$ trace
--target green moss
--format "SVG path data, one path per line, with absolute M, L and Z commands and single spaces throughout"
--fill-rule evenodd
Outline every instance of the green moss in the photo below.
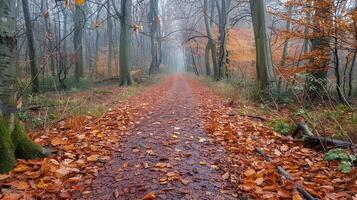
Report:
M 275 131 L 283 135 L 287 135 L 292 131 L 293 127 L 293 126 L 286 122 L 282 119 L 276 119 L 273 121 L 268 123 L 270 124 L 267 124 L 274 128 Z
M 0 173 L 5 173 L 11 170 L 15 164 L 16 162 L 15 156 L 14 153 L 14 146 L 11 140 L 11 138 L 9 130 L 9 119 L 3 118 L 5 117 L 0 117 Z
M 15 154 L 16 158 L 29 159 L 31 159 L 45 157 L 44 149 L 39 145 L 34 142 L 28 137 L 23 129 L 19 123 L 20 122 L 16 122 L 14 130 L 11 136 L 12 141 L 15 147 Z
M 4 173 L 8 172 L 15 166 L 16 162 L 16 158 L 29 159 L 39 158 L 46 156 L 46 154 L 41 146 L 35 143 L 27 136 L 20 123 L 15 119 L 0 117 L 0 173 Z M 15 124 L 13 128 L 11 128 L 11 124 Z

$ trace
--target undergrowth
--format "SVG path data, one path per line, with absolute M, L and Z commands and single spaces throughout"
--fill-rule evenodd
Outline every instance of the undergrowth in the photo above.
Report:
M 119 87 L 117 82 L 113 81 L 108 82 L 96 83 L 92 82 L 85 84 L 83 84 L 89 80 L 82 80 L 83 86 L 79 87 L 73 87 L 68 90 L 44 92 L 37 94 L 33 94 L 25 93 L 23 97 L 23 105 L 19 113 L 19 118 L 26 123 L 27 128 L 33 129 L 43 127 L 63 120 L 69 117 L 78 117 L 88 115 L 99 117 L 111 107 L 121 101 L 123 101 L 132 96 L 136 95 L 146 87 L 157 83 L 163 79 L 161 75 L 153 77 L 148 77 L 143 84 L 138 84 L 134 83 L 132 86 L 124 87 Z
M 301 91 L 302 85 L 294 85 L 293 89 L 282 92 L 275 96 L 267 96 L 260 93 L 254 81 L 235 75 L 228 79 L 217 82 L 208 77 L 200 78 L 202 82 L 212 88 L 221 96 L 229 100 L 231 105 L 235 108 L 237 113 L 241 115 L 258 116 L 268 116 L 265 124 L 283 135 L 289 135 L 295 128 L 297 123 L 304 121 L 316 133 L 323 136 L 330 136 L 352 142 L 357 142 L 357 106 L 348 106 L 325 100 L 326 102 L 313 103 L 299 99 L 300 98 L 296 93 Z

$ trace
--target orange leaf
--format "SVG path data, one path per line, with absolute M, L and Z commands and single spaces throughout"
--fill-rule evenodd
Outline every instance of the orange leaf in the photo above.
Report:
M 278 194 L 280 197 L 287 198 L 291 197 L 291 195 L 289 191 L 281 189 L 279 189 L 278 192 Z
M 155 192 L 151 192 L 147 194 L 141 199 L 144 200 L 152 200 L 156 199 L 156 197 Z
M 75 4 L 78 5 L 82 5 L 87 1 L 85 0 L 74 0 Z

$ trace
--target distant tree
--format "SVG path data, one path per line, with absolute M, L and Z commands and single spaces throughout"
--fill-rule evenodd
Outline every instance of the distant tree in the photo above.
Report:
M 221 0 L 220 4 L 219 2 L 220 1 L 216 0 L 217 7 L 219 19 L 219 54 L 219 61 L 218 76 L 218 80 L 222 79 L 227 77 L 228 52 L 227 47 L 228 34 L 229 16 L 230 6 L 232 1 L 230 0 Z
M 159 13 L 159 0 L 150 0 L 150 10 L 148 16 L 148 20 L 150 24 L 150 28 L 151 46 L 151 62 L 149 70 L 149 74 L 153 74 L 158 72 L 159 71 L 159 67 L 161 63 L 161 27 Z
M 32 92 L 36 93 L 40 91 L 39 90 L 38 70 L 36 63 L 36 52 L 34 38 L 32 28 L 32 22 L 29 10 L 29 5 L 28 0 L 22 0 L 22 4 L 25 22 L 28 47 L 28 53 L 30 61 L 31 76 L 32 86 Z
M 116 14 L 120 21 L 120 42 L 119 49 L 120 53 L 119 57 L 120 73 L 120 85 L 131 85 L 132 83 L 131 77 L 130 74 L 130 56 L 131 50 L 132 28 L 132 0 L 122 0 L 121 3 L 121 10 L 119 11 L 116 7 L 114 3 L 113 4 Z
M 108 71 L 108 76 L 111 77 L 112 75 L 112 68 L 113 50 L 114 46 L 113 41 L 113 26 L 112 17 L 110 11 L 110 0 L 108 0 L 107 3 L 107 22 L 108 40 L 108 67 L 107 65 Z
M 77 85 L 80 81 L 80 79 L 83 75 L 83 48 L 82 41 L 84 25 L 84 10 L 83 10 L 81 5 L 75 5 L 75 10 L 73 15 L 74 27 L 73 44 L 76 58 L 75 61 L 75 72 L 74 76 L 75 78 L 75 82 Z
M 214 4 L 211 3 L 215 1 L 213 0 L 204 0 L 204 17 L 206 32 L 208 37 L 207 48 L 206 46 L 205 56 L 205 60 L 207 75 L 210 75 L 209 56 L 209 52 L 212 60 L 214 76 L 214 79 L 218 80 L 218 66 L 217 51 L 216 44 L 213 33 L 212 32 L 212 23 L 214 21 L 209 18 L 213 17 L 212 12 L 210 16 L 209 13 L 209 3 L 212 11 L 214 8 Z
M 265 0 L 251 0 L 249 1 L 251 9 L 253 25 L 256 47 L 256 66 L 257 78 L 260 90 L 266 90 L 275 91 L 277 90 L 277 86 L 272 59 L 272 56 L 266 22 L 266 9 Z
M 22 127 L 15 114 L 16 110 L 16 85 L 15 64 L 15 60 L 17 40 L 15 32 L 16 26 L 15 5 L 16 1 L 12 0 L 0 0 L 0 73 L 0 149 L 0 173 L 5 173 L 11 170 L 15 164 L 17 158 L 28 159 L 36 158 L 46 156 L 43 148 L 35 143 L 27 136 Z

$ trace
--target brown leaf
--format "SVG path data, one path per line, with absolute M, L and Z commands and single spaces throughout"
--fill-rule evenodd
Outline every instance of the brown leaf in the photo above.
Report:
M 151 192 L 147 194 L 141 199 L 144 200 L 152 200 L 156 199 L 156 195 L 155 192 Z

